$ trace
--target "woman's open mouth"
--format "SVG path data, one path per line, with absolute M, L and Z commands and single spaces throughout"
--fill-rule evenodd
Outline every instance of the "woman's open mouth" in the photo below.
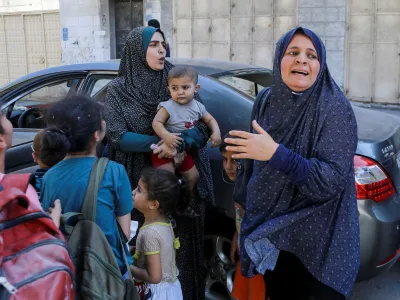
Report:
M 291 73 L 293 74 L 306 76 L 310 74 L 306 71 L 304 70 L 292 70 Z

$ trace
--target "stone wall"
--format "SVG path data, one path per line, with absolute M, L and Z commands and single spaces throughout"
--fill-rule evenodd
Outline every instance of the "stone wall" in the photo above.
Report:
M 23 12 L 38 11 L 55 10 L 59 10 L 59 2 L 56 0 L 0 0 L 0 13 L 8 13 Z
M 172 55 L 172 51 L 173 43 L 172 45 L 173 23 L 173 0 L 144 0 L 144 25 L 147 25 L 147 21 L 151 19 L 155 19 L 159 20 L 162 29 L 170 45 Z
M 110 16 L 108 0 L 60 0 L 60 17 L 62 40 L 62 64 L 68 64 L 101 61 L 110 59 Z
M 327 53 L 327 61 L 330 72 L 338 85 L 343 89 L 344 81 L 345 44 L 346 24 L 346 0 L 298 0 L 298 24 L 312 30 L 320 36 L 326 47 Z

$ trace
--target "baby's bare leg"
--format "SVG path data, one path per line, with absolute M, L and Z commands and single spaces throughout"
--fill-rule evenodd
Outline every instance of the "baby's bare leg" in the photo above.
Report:
M 163 169 L 169 171 L 173 173 L 175 173 L 175 168 L 173 162 L 171 162 L 173 161 L 169 162 L 158 167 L 158 168 Z
M 191 190 L 193 190 L 196 185 L 199 178 L 199 173 L 195 165 L 192 168 L 186 171 L 182 172 L 180 172 L 181 174 L 185 179 L 188 183 Z

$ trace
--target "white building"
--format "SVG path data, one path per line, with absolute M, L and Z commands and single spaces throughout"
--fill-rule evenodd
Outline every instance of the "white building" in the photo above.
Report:
M 0 86 L 19 77 L 31 72 L 60 64 L 61 60 L 60 25 L 59 16 L 59 4 L 58 0 L 0 0 Z
M 47 27 L 44 20 L 44 38 L 30 39 L 32 28 L 28 29 L 21 23 L 22 17 L 9 18 L 11 23 L 5 22 L 5 16 L 0 21 L 0 52 L 10 54 L 9 50 L 17 41 L 9 42 L 7 38 L 13 36 L 16 41 L 26 40 L 26 45 L 18 48 L 6 62 L 0 54 L 0 64 L 9 64 L 9 78 L 14 79 L 18 74 L 51 65 L 56 61 L 48 57 L 44 65 L 42 61 L 32 63 L 30 50 L 26 52 L 33 43 L 40 44 L 57 29 L 61 41 L 62 63 L 66 64 L 93 61 L 100 61 L 118 57 L 123 47 L 126 36 L 132 28 L 144 24 L 151 18 L 157 18 L 171 45 L 173 55 L 183 57 L 197 57 L 228 60 L 264 66 L 271 68 L 275 43 L 284 32 L 299 25 L 312 29 L 319 35 L 326 45 L 329 69 L 336 81 L 350 99 L 358 101 L 379 103 L 400 104 L 400 0 L 59 0 L 60 20 L 59 28 L 54 24 Z M 0 13 L 6 3 L 25 3 L 19 11 L 26 11 L 27 3 L 36 10 L 55 9 L 56 0 L 41 1 L 29 0 L 0 1 Z M 45 58 L 49 52 L 51 42 L 46 42 Z M 4 68 L 0 68 L 0 80 L 5 77 Z M 25 56 L 27 61 L 25 64 L 18 64 Z M 2 41 L 7 41 L 8 46 L 6 50 Z M 25 28 L 21 37 L 21 30 L 10 28 Z M 4 32 L 9 32 L 5 39 Z M 23 22 L 28 22 L 27 16 Z

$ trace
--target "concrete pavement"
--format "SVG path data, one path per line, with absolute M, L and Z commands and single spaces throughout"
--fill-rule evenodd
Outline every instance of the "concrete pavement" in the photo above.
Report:
M 378 277 L 362 282 L 356 283 L 350 296 L 348 300 L 400 300 L 400 263 L 398 262 L 395 266 L 386 273 Z

